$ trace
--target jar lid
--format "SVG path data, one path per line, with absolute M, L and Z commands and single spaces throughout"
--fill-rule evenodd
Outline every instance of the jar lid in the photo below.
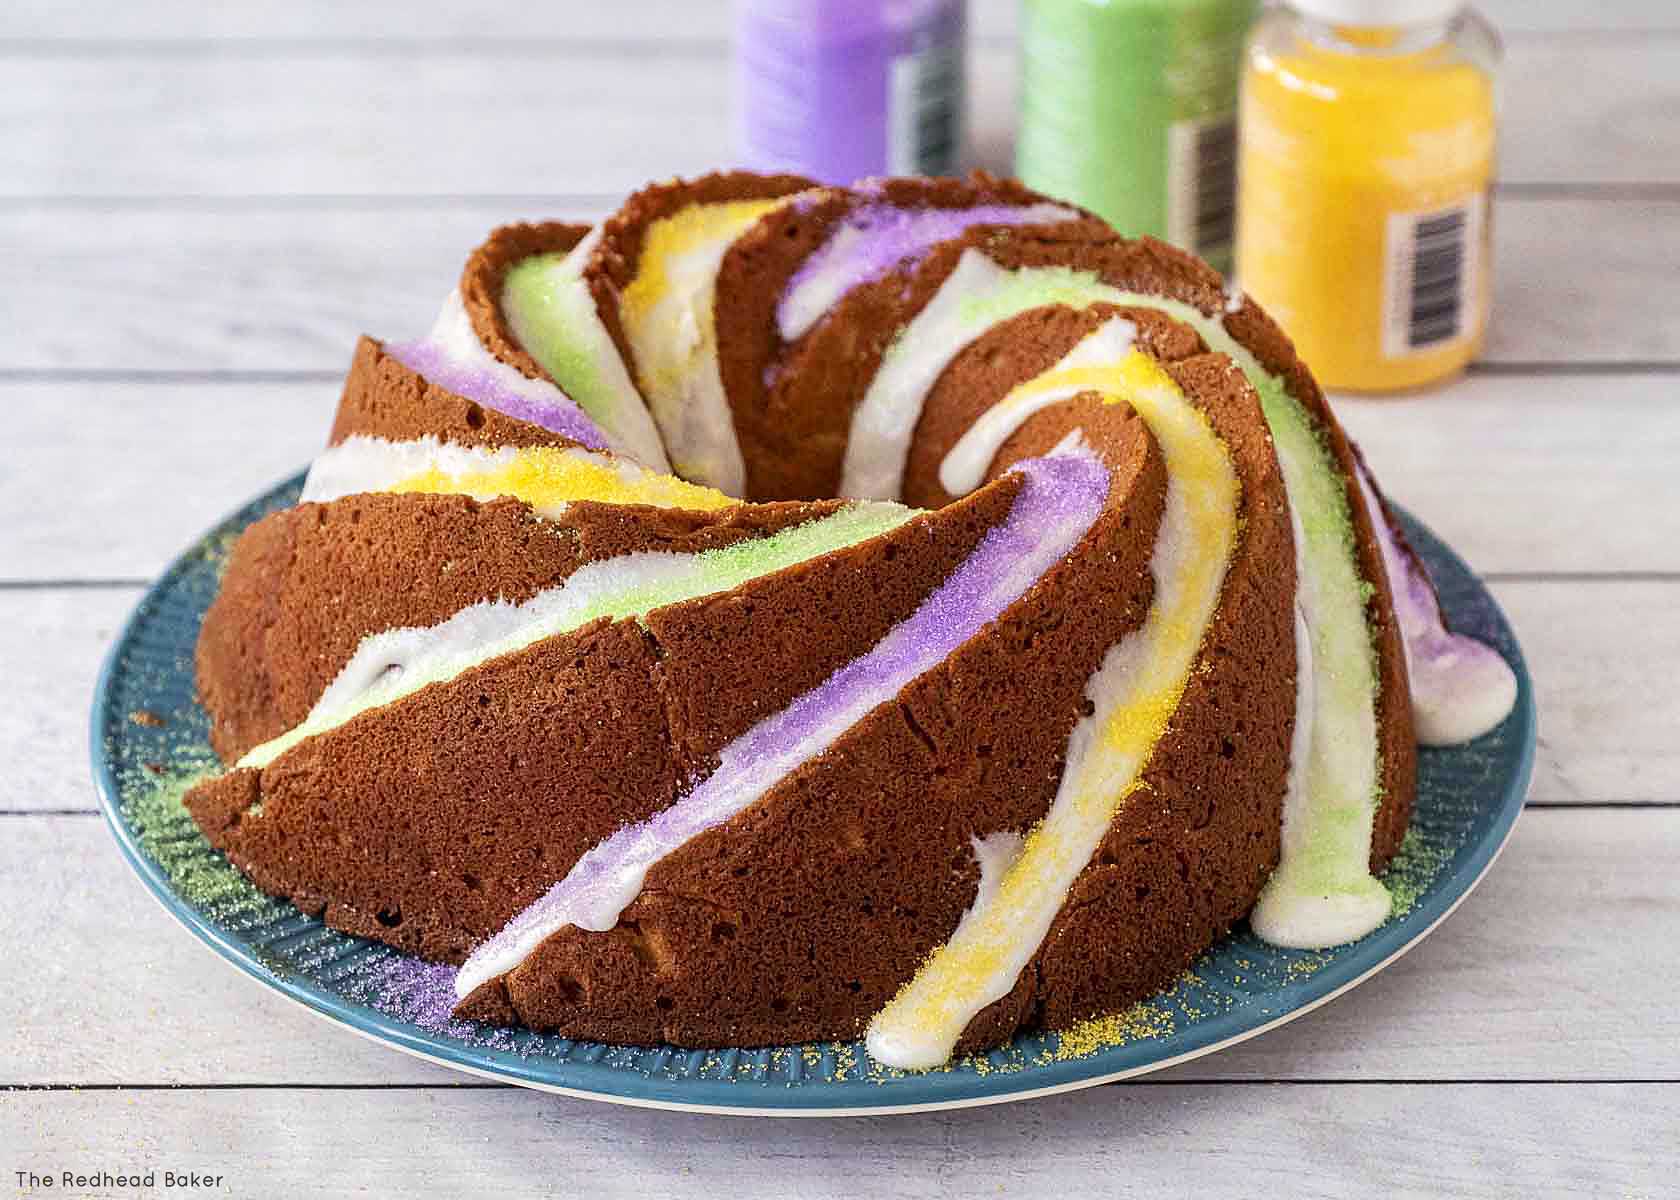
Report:
M 1289 5 L 1306 15 L 1331 24 L 1364 27 L 1408 26 L 1439 23 L 1450 19 L 1466 6 L 1466 0 L 1288 0 Z

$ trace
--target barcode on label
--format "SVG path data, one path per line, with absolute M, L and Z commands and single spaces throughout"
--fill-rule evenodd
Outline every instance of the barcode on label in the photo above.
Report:
M 1395 358 L 1442 348 L 1473 333 L 1481 286 L 1481 254 L 1484 199 L 1479 194 L 1453 206 L 1428 211 L 1390 214 L 1387 221 L 1383 351 L 1386 357 Z
M 888 171 L 892 174 L 949 174 L 955 170 L 960 146 L 963 93 L 961 47 L 941 46 L 894 58 L 890 64 L 887 145 Z
M 1236 122 L 1233 113 L 1216 117 L 1176 122 L 1169 127 L 1167 233 L 1169 241 L 1204 257 L 1220 258 L 1229 252 L 1233 238 L 1236 184 Z

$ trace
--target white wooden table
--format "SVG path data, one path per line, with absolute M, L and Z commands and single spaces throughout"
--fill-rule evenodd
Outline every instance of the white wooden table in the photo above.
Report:
M 0 25 L 0 650 L 8 701 L 0 705 L 0 1086 L 0 1195 L 21 1189 L 15 1171 L 208 1169 L 236 1195 L 895 1196 L 1161 1194 L 1674 1195 L 1680 1186 L 1680 303 L 1680 4 L 1505 0 L 1488 6 L 1509 35 L 1496 324 L 1484 358 L 1463 381 L 1425 398 L 1340 405 L 1388 487 L 1483 571 L 1523 637 L 1539 692 L 1542 742 L 1532 796 L 1510 847 L 1480 891 L 1418 951 L 1327 1009 L 1243 1046 L 1145 1080 L 1032 1103 L 904 1119 L 763 1121 L 633 1111 L 476 1083 L 330 1028 L 220 964 L 146 898 L 93 810 L 85 721 L 99 655 L 152 573 L 211 520 L 305 461 L 321 441 L 356 333 L 405 336 L 424 328 L 467 251 L 493 223 L 521 216 L 597 215 L 644 180 L 728 162 L 726 13 L 717 0 L 503 5 L 296 0 L 280 4 L 7 0 Z M 976 3 L 976 147 L 980 162 L 1005 163 L 1012 102 L 1011 3 Z

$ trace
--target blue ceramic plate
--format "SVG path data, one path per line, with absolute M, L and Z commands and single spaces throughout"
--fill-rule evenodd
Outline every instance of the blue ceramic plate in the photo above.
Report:
M 651 1106 L 779 1115 L 873 1113 L 993 1103 L 1086 1086 L 1152 1071 L 1244 1040 L 1315 1008 L 1395 960 L 1445 918 L 1482 877 L 1508 837 L 1527 791 L 1536 734 L 1532 691 L 1513 633 L 1488 593 L 1450 549 L 1413 521 L 1407 529 L 1433 574 L 1453 626 L 1496 644 L 1516 671 L 1521 690 L 1514 713 L 1499 729 L 1465 747 L 1422 751 L 1414 828 L 1388 879 L 1397 896 L 1396 916 L 1359 942 L 1320 953 L 1279 950 L 1240 929 L 1211 949 L 1171 990 L 1128 1011 L 1065 1034 L 1028 1034 L 1005 1048 L 920 1075 L 886 1071 L 869 1062 L 859 1043 L 707 1051 L 613 1046 L 450 1021 L 447 1014 L 447 972 L 334 930 L 251 887 L 202 837 L 178 801 L 188 783 L 213 768 L 205 715 L 193 699 L 192 660 L 198 629 L 232 540 L 251 521 L 294 502 L 301 478 L 297 476 L 230 516 L 174 562 L 138 605 L 111 651 L 95 691 L 92 715 L 93 769 L 103 808 L 123 852 L 158 900 L 197 937 L 249 975 L 326 1018 L 405 1052 L 494 1079 L 596 1099 Z

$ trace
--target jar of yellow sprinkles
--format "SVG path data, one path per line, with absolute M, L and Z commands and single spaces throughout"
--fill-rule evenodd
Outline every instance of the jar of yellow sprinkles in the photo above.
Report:
M 1460 372 L 1480 347 L 1489 315 L 1491 266 L 1489 201 L 1495 161 L 1499 43 L 1492 29 L 1458 0 L 1292 0 L 1257 23 L 1247 45 L 1241 92 L 1236 273 L 1241 286 L 1280 321 L 1317 377 L 1328 388 L 1380 392 L 1425 385 Z

